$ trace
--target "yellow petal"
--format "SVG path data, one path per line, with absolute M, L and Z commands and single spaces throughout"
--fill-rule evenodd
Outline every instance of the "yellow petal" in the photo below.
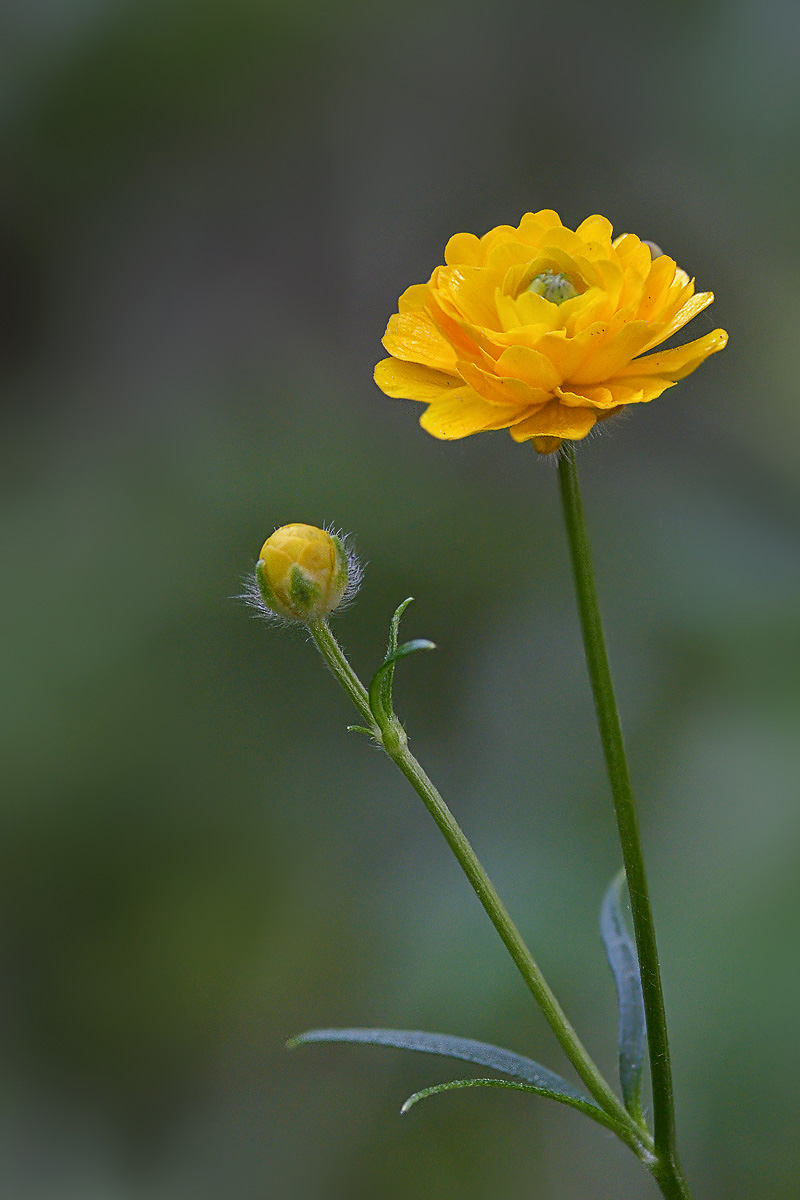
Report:
M 712 354 L 723 349 L 728 342 L 728 335 L 724 330 L 718 329 L 683 346 L 633 360 L 630 364 L 617 373 L 620 378 L 655 376 L 673 382 L 683 378 L 691 372 Z
M 524 345 L 513 345 L 501 353 L 496 365 L 498 375 L 521 380 L 532 387 L 549 391 L 561 382 L 560 375 L 550 358 L 534 349 Z
M 498 321 L 501 331 L 508 332 L 517 329 L 525 324 L 516 300 L 510 296 L 504 294 L 498 287 L 495 294 L 495 307 L 498 314 Z
M 557 394 L 562 403 L 570 407 L 589 406 L 598 410 L 598 420 L 603 418 L 609 411 L 628 404 L 645 402 L 654 398 L 669 386 L 662 381 L 644 381 L 631 378 L 623 383 L 619 381 L 609 381 L 606 385 L 597 387 L 583 386 L 580 390 L 566 391 L 558 388 Z
M 507 272 L 517 266 L 524 268 L 531 263 L 534 251 L 530 245 L 516 239 L 500 243 L 491 250 L 487 260 L 487 265 L 491 270 L 499 273 L 501 277 L 506 276 Z
M 471 362 L 463 361 L 458 364 L 459 372 L 464 380 L 487 402 L 493 405 L 527 407 L 545 404 L 550 398 L 550 391 L 517 378 L 498 375 L 491 371 L 484 370 Z
M 652 256 L 649 248 L 642 243 L 639 237 L 633 234 L 622 234 L 612 242 L 618 259 L 625 269 L 632 268 L 643 280 L 647 275 L 651 267 Z
M 585 219 L 577 229 L 576 234 L 583 240 L 587 242 L 598 241 L 610 242 L 613 234 L 613 227 L 607 219 L 600 215 L 594 215 Z
M 571 408 L 596 408 L 600 409 L 613 407 L 614 403 L 612 393 L 607 388 L 599 387 L 586 387 L 579 390 L 569 390 L 559 387 L 556 391 L 557 398 L 565 406 Z
M 628 376 L 621 380 L 609 380 L 607 387 L 613 398 L 615 404 L 621 406 L 632 403 L 646 403 L 658 397 L 666 390 L 674 386 L 676 381 L 667 381 L 659 377 L 633 376 Z
M 419 364 L 389 358 L 383 360 L 376 365 L 374 372 L 374 379 L 379 388 L 390 397 L 430 402 L 452 390 L 463 386 L 460 378 L 440 372 Z
M 598 384 L 615 375 L 648 345 L 653 332 L 643 320 L 624 324 L 616 331 L 610 326 L 607 336 L 595 339 L 599 344 L 596 350 L 590 350 L 581 366 L 569 378 L 569 382 L 575 384 Z
M 560 217 L 554 210 L 545 209 L 534 213 L 527 213 L 522 217 L 518 229 L 519 234 L 527 241 L 538 242 L 544 232 L 555 227 L 560 227 L 562 223 Z
M 644 349 L 648 349 L 665 341 L 712 303 L 715 297 L 712 292 L 704 292 L 696 294 L 683 304 L 668 323 L 661 328 L 658 333 L 648 344 Z
M 421 426 L 434 437 L 446 440 L 459 439 L 478 432 L 506 428 L 518 421 L 525 412 L 524 408 L 502 408 L 487 403 L 470 388 L 464 387 L 431 404 L 420 419 Z
M 429 284 L 417 284 L 409 287 L 399 296 L 398 309 L 400 313 L 421 310 L 425 308 L 426 301 L 429 288 Z
M 623 283 L 618 296 L 619 308 L 631 310 L 633 316 L 638 312 L 650 264 L 650 255 L 647 247 L 640 246 L 641 255 L 647 260 L 646 264 L 642 269 L 632 254 L 621 260 L 623 275 Z
M 558 377 L 556 382 L 560 383 L 579 367 L 591 346 L 591 338 L 585 334 L 570 338 L 563 329 L 551 330 L 543 325 L 527 325 L 495 336 L 493 340 L 498 348 L 517 346 L 528 347 L 547 357 L 552 364 Z
M 436 291 L 438 296 L 446 295 L 454 305 L 459 315 L 472 324 L 492 328 L 499 327 L 494 301 L 496 282 L 493 273 L 486 268 L 464 266 L 446 268 L 440 271 L 437 277 Z
M 569 408 L 553 400 L 536 413 L 514 425 L 511 429 L 511 436 L 519 442 L 532 438 L 545 436 L 569 439 L 580 439 L 586 436 L 596 422 L 597 414 L 588 408 Z
M 457 355 L 440 332 L 427 312 L 397 313 L 390 318 L 383 344 L 387 351 L 396 358 L 423 364 L 434 369 L 454 373 Z
M 491 336 L 491 342 L 497 349 L 498 356 L 505 348 L 518 345 L 527 346 L 533 349 L 538 349 L 538 345 L 542 338 L 550 332 L 550 324 L 537 323 L 516 327 L 507 331 L 499 332 L 493 332 Z M 561 331 L 557 331 L 560 336 Z
M 624 272 L 618 262 L 605 258 L 598 258 L 591 264 L 604 290 L 614 297 L 614 302 L 617 303 L 621 292 L 624 280 Z
M 669 323 L 683 306 L 688 303 L 695 293 L 694 280 L 689 280 L 685 283 L 674 280 L 672 284 L 667 288 L 661 299 L 653 308 L 647 317 L 648 322 L 653 325 L 654 329 Z
M 445 297 L 437 291 L 430 294 L 428 303 L 430 314 L 436 326 L 454 349 L 458 358 L 471 359 L 477 355 L 476 341 L 466 324 L 453 315 L 453 306 L 447 303 Z M 477 334 L 480 338 L 480 329 Z
M 480 238 L 481 248 L 481 262 L 486 262 L 493 248 L 505 241 L 517 238 L 517 231 L 514 227 L 507 225 L 501 225 L 491 230 Z
M 535 348 L 552 362 L 559 377 L 559 383 L 572 376 L 584 361 L 591 348 L 591 337 L 584 334 L 569 338 L 562 329 L 544 334 L 537 342 Z
M 583 296 L 579 298 L 582 302 L 579 307 L 574 299 L 560 306 L 560 310 L 575 306 L 568 314 L 564 327 L 570 337 L 584 333 L 590 334 L 592 326 L 598 323 L 607 323 L 614 317 L 615 306 L 611 298 L 600 287 L 591 287 Z
M 479 265 L 481 258 L 481 250 L 480 239 L 470 233 L 460 233 L 451 237 L 446 245 L 444 254 L 446 265 Z
M 547 254 L 555 249 L 571 257 L 585 251 L 585 243 L 571 230 L 563 226 L 559 226 L 547 230 L 542 242 L 542 253 Z
M 631 386 L 630 382 L 622 383 L 608 381 L 605 387 L 596 389 L 588 388 L 584 389 L 585 393 L 593 406 L 604 409 L 635 403 L 641 403 L 653 398 L 653 394 L 646 394 L 646 391 L 654 390 L 638 386 Z M 659 384 L 659 389 L 663 386 Z
M 637 314 L 638 318 L 644 320 L 648 319 L 663 301 L 667 291 L 674 280 L 677 269 L 677 263 L 667 255 L 662 255 L 653 261 L 644 286 L 642 298 Z
M 521 327 L 544 325 L 546 329 L 552 329 L 559 324 L 559 307 L 536 293 L 523 291 L 514 298 L 497 289 L 495 295 L 495 306 L 502 331 L 507 332 Z

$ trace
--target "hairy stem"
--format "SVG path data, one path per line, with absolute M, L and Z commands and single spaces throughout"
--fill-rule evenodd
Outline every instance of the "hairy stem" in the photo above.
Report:
M 387 754 L 409 781 L 422 800 L 443 835 L 564 1051 L 591 1095 L 605 1112 L 614 1119 L 614 1130 L 650 1170 L 653 1166 L 652 1142 L 648 1132 L 631 1117 L 606 1081 L 583 1045 L 546 981 L 468 840 L 437 789 L 408 747 L 405 733 L 397 718 L 391 717 L 380 729 L 375 726 L 375 735 Z M 314 641 L 333 673 L 364 716 L 363 699 L 367 694 L 325 622 L 313 622 L 308 626 Z

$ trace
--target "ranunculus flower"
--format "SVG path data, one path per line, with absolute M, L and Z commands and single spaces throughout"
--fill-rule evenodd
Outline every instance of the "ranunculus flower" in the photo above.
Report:
M 410 286 L 399 299 L 399 312 L 391 317 L 383 343 L 390 356 L 375 368 L 375 381 L 387 395 L 427 403 L 420 424 L 435 437 L 455 440 L 481 431 L 508 428 L 516 442 L 530 441 L 544 454 L 557 450 L 563 439 L 582 439 L 600 422 L 628 405 L 653 400 L 727 343 L 727 333 L 720 328 L 680 347 L 650 354 L 713 301 L 712 292 L 695 293 L 694 283 L 673 259 L 631 233 L 613 239 L 610 221 L 599 215 L 588 217 L 574 232 L 564 227 L 554 210 L 525 214 L 518 227 L 499 226 L 480 238 L 468 233 L 457 234 L 447 243 L 444 266 L 436 267 L 428 283 Z

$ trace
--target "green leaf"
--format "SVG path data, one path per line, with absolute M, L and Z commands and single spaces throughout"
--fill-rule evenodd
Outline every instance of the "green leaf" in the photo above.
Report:
M 398 647 L 399 627 L 401 619 L 406 609 L 413 601 L 413 597 L 408 597 L 398 606 L 394 613 L 390 623 L 390 631 L 389 642 L 387 650 L 387 656 L 391 655 Z
M 600 928 L 608 959 L 615 981 L 619 1006 L 619 1075 L 625 1106 L 637 1120 L 642 1120 L 640 1098 L 642 1071 L 646 1040 L 646 1022 L 639 964 L 634 942 L 630 934 L 622 909 L 622 890 L 625 883 L 625 873 L 623 869 L 613 880 L 603 900 L 600 917 Z
M 384 661 L 375 673 L 369 687 L 369 697 L 371 710 L 378 724 L 382 728 L 393 716 L 392 684 L 395 664 L 402 658 L 422 650 L 435 650 L 435 644 L 427 639 L 413 639 L 388 652 Z
M 497 1046 L 469 1039 L 443 1034 L 387 1029 L 321 1029 L 308 1031 L 291 1039 L 287 1044 L 290 1049 L 300 1045 L 319 1042 L 356 1043 L 388 1046 L 438 1055 L 475 1063 L 512 1077 L 508 1079 L 482 1078 L 453 1081 L 422 1090 L 412 1095 L 404 1104 L 401 1111 L 405 1112 L 420 1100 L 440 1092 L 469 1087 L 504 1087 L 543 1096 L 575 1108 L 607 1128 L 619 1130 L 618 1122 L 597 1105 L 595 1101 L 555 1073 L 533 1060 Z
M 436 644 L 427 639 L 418 638 L 409 641 L 399 646 L 392 654 L 388 655 L 384 662 L 378 671 L 378 675 L 382 673 L 388 668 L 392 667 L 396 662 L 405 657 L 421 650 L 432 650 L 436 649 Z
M 600 1109 L 593 1101 L 577 1099 L 549 1089 L 506 1079 L 492 1078 L 472 1078 L 454 1080 L 423 1089 L 411 1095 L 401 1107 L 401 1115 L 406 1113 L 418 1102 L 431 1096 L 450 1091 L 471 1088 L 496 1088 L 509 1089 L 546 1097 L 568 1105 L 574 1108 L 609 1128 L 616 1128 L 617 1123 Z
M 594 1109 L 599 1108 L 594 1101 L 556 1074 L 533 1060 L 499 1047 L 473 1040 L 444 1034 L 387 1029 L 357 1029 L 321 1029 L 308 1031 L 293 1038 L 287 1044 L 289 1048 L 315 1042 L 361 1043 L 388 1046 L 438 1055 L 475 1063 L 492 1069 L 523 1082 L 566 1102 L 579 1102 Z
M 408 607 L 413 601 L 413 597 L 408 597 L 397 607 L 391 619 L 389 633 L 389 640 L 383 667 L 387 667 L 387 660 L 397 651 L 399 638 L 399 629 L 401 618 Z M 392 713 L 392 694 L 394 665 L 392 661 L 382 676 L 381 691 L 380 699 L 387 713 Z

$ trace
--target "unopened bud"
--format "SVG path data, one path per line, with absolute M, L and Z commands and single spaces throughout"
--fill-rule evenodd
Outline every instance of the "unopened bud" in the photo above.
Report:
M 321 619 L 333 612 L 341 603 L 347 592 L 354 594 L 360 580 L 360 572 L 356 560 L 349 555 L 340 537 L 317 527 L 304 524 L 290 524 L 279 528 L 264 542 L 256 568 L 256 579 L 261 598 L 270 612 L 281 617 L 304 622 Z

